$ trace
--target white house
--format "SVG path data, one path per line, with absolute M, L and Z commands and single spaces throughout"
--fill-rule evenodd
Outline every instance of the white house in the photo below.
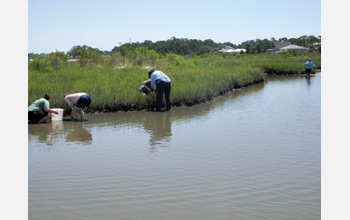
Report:
M 282 52 L 286 52 L 290 50 L 294 50 L 300 52 L 306 52 L 310 49 L 296 45 L 290 45 L 285 47 L 280 48 L 281 53 Z
M 234 52 L 237 53 L 246 53 L 247 50 L 243 48 L 237 48 L 237 50 L 236 48 Z
M 235 49 L 229 46 L 225 46 L 227 47 L 221 49 L 221 50 L 218 51 L 218 53 L 234 53 L 232 54 L 246 53 L 246 49 L 242 48 Z
M 273 41 L 273 45 L 271 45 L 271 48 L 266 50 L 266 52 L 267 52 L 275 54 L 281 52 L 280 50 L 283 46 L 284 47 L 291 45 L 291 42 L 289 41 L 280 42 L 278 41 Z

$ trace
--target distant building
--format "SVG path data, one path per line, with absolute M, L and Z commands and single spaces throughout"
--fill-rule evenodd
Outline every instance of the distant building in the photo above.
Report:
M 281 52 L 281 50 L 280 49 L 287 46 L 291 45 L 291 42 L 289 41 L 280 42 L 278 41 L 273 41 L 273 45 L 272 43 L 271 48 L 266 50 L 266 52 L 275 53 L 273 54 Z
M 68 66 L 73 66 L 78 65 L 79 59 L 68 59 Z
M 80 60 L 78 59 L 68 59 L 68 63 L 71 62 L 78 62 Z
M 247 50 L 243 48 L 238 48 L 234 50 L 236 51 L 234 52 L 239 53 L 246 53 Z
M 295 51 L 303 53 L 308 51 L 310 49 L 296 45 L 291 45 L 284 47 L 280 48 L 281 53 L 282 52 L 285 52 L 293 50 L 295 50 Z
M 246 49 L 242 48 L 235 49 L 229 46 L 225 46 L 227 47 L 221 49 L 221 50 L 218 51 L 218 53 L 231 53 L 233 54 L 246 53 Z
M 321 42 L 316 42 L 311 45 L 312 50 L 315 50 L 316 51 L 321 49 Z

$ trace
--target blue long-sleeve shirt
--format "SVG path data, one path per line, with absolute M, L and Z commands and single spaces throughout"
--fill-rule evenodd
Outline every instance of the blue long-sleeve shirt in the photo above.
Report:
M 159 80 L 164 81 L 162 82 L 170 83 L 171 81 L 169 77 L 165 74 L 163 72 L 159 71 L 155 70 L 157 71 L 154 71 L 151 75 L 151 83 L 152 87 L 156 90 L 156 81 Z
M 315 65 L 310 61 L 307 61 L 306 64 L 306 68 L 309 69 L 313 69 L 311 68 Z

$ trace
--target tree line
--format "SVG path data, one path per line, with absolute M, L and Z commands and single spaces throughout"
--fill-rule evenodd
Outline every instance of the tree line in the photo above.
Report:
M 243 48 L 247 50 L 247 53 L 254 54 L 264 53 L 266 50 L 274 47 L 273 42 L 277 40 L 271 37 L 270 41 L 266 39 L 262 40 L 258 39 L 243 42 L 238 45 L 233 44 L 229 42 L 221 43 L 216 43 L 212 40 L 199 40 L 179 39 L 174 37 L 166 41 L 158 41 L 153 43 L 152 41 L 145 41 L 142 43 L 129 43 L 114 47 L 111 51 L 102 51 L 97 48 L 93 48 L 86 45 L 80 46 L 80 45 L 72 47 L 67 53 L 57 51 L 49 54 L 28 54 L 30 60 L 28 66 L 30 69 L 42 71 L 52 71 L 68 65 L 68 59 L 77 59 L 77 63 L 82 67 L 99 66 L 125 67 L 128 66 L 155 66 L 157 62 L 166 62 L 170 64 L 180 65 L 188 57 L 204 56 L 207 54 L 215 53 L 222 48 L 228 46 L 235 48 Z M 276 41 L 284 42 L 289 41 L 293 44 L 310 48 L 315 43 L 320 43 L 322 37 L 306 36 L 300 36 L 302 37 L 289 39 L 285 38 L 281 38 Z
M 119 52 L 123 54 L 127 51 L 134 51 L 138 48 L 142 47 L 155 52 L 163 56 L 167 54 L 186 55 L 192 54 L 201 55 L 208 53 L 214 53 L 227 46 L 234 48 L 243 48 L 247 50 L 247 53 L 264 53 L 268 49 L 274 49 L 274 41 L 278 41 L 282 42 L 289 41 L 294 44 L 308 48 L 312 48 L 314 43 L 321 43 L 321 36 L 316 37 L 311 35 L 310 36 L 304 35 L 298 38 L 285 38 L 285 37 L 277 39 L 273 38 L 269 39 L 258 39 L 245 41 L 237 45 L 229 42 L 217 43 L 210 39 L 204 40 L 181 38 L 171 37 L 173 38 L 163 41 L 158 41 L 154 42 L 147 40 L 141 43 L 139 42 L 127 43 L 116 46 L 110 51 L 102 51 L 97 48 L 93 48 L 87 45 L 79 46 L 74 46 L 66 53 L 69 58 L 83 58 L 88 53 L 93 53 L 96 55 L 103 55 L 107 56 Z M 42 56 L 46 54 L 40 54 L 28 53 L 29 59 L 33 59 L 37 56 Z

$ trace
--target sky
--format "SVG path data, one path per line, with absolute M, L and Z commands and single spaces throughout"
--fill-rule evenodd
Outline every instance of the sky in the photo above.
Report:
M 317 37 L 321 35 L 321 0 L 214 0 L 190 0 L 150 0 L 146 1 L 136 0 L 49 0 L 28 0 L 28 53 L 48 53 L 58 51 L 68 52 L 73 46 L 86 45 L 104 51 L 111 51 L 114 47 L 124 43 L 135 42 L 142 42 L 146 40 L 156 41 L 167 40 L 173 37 L 202 40 L 211 39 L 218 43 L 230 42 L 236 45 L 248 40 L 279 38 L 285 37 L 290 38 L 295 38 L 305 35 L 312 35 Z

